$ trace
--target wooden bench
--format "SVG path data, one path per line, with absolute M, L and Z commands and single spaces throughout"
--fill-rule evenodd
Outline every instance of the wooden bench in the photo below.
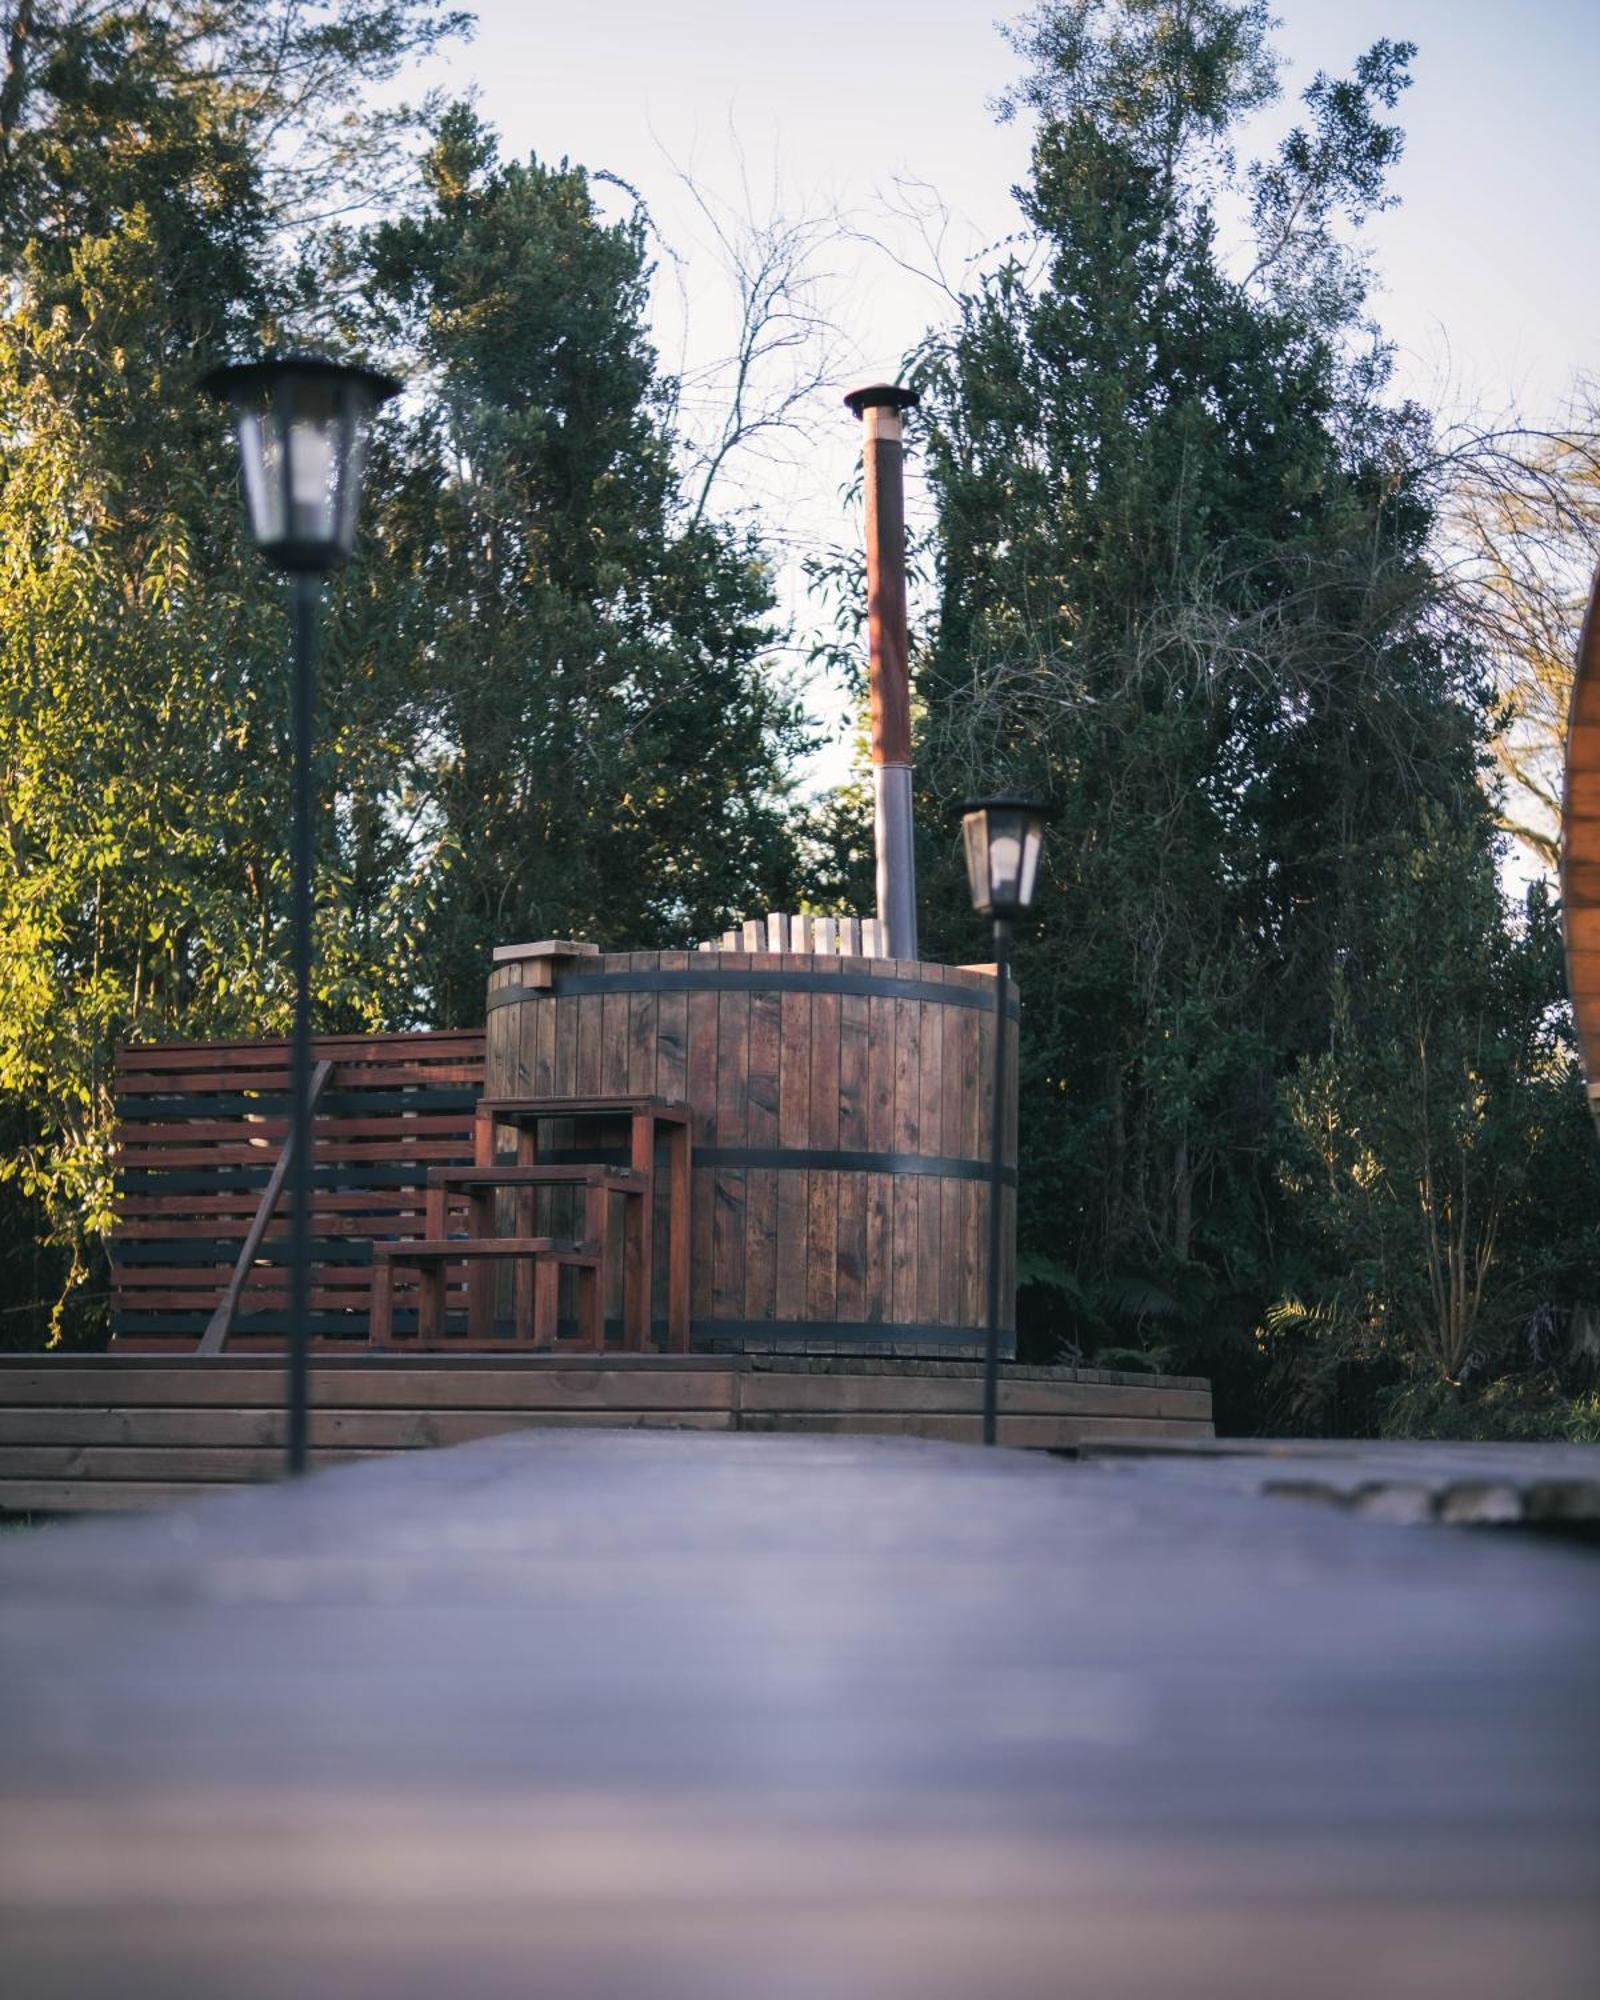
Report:
M 605 1284 L 611 1268 L 611 1197 L 624 1197 L 623 1270 L 624 1345 L 641 1352 L 648 1348 L 648 1262 L 638 1254 L 653 1193 L 652 1176 L 636 1170 L 572 1164 L 501 1165 L 437 1170 L 429 1174 L 427 1224 L 429 1237 L 444 1240 L 447 1206 L 452 1195 L 467 1199 L 468 1238 L 499 1242 L 495 1216 L 496 1196 L 511 1190 L 519 1212 L 512 1236 L 529 1241 L 538 1237 L 533 1207 L 540 1190 L 570 1189 L 583 1195 L 583 1237 L 599 1246 L 600 1315 L 603 1329 Z M 518 1283 L 513 1308 L 515 1325 L 531 1324 L 534 1346 L 552 1346 L 558 1338 L 560 1270 L 571 1258 L 532 1256 L 526 1284 Z M 493 1337 L 493 1265 L 479 1258 L 468 1278 L 468 1336 L 477 1342 Z M 584 1303 L 580 1300 L 579 1325 L 586 1325 Z
M 655 1170 L 658 1142 L 664 1143 L 667 1155 L 667 1345 L 670 1352 L 690 1350 L 689 1228 L 692 1157 L 689 1109 L 683 1104 L 650 1094 L 582 1097 L 484 1097 L 477 1105 L 473 1154 L 479 1169 L 506 1171 L 497 1163 L 497 1128 L 508 1127 L 516 1133 L 516 1167 L 553 1174 L 555 1166 L 539 1158 L 539 1125 L 553 1121 L 627 1121 L 629 1171 L 648 1182 L 625 1244 L 624 1296 L 625 1344 L 633 1352 L 651 1348 L 651 1281 L 654 1268 Z
M 524 1342 L 515 1335 L 505 1346 L 554 1346 L 556 1339 L 556 1285 L 562 1267 L 575 1267 L 579 1273 L 579 1334 L 596 1353 L 604 1349 L 603 1293 L 599 1276 L 605 1261 L 604 1245 L 598 1241 L 579 1242 L 545 1237 L 488 1237 L 479 1239 L 441 1238 L 378 1244 L 374 1249 L 374 1280 L 369 1344 L 380 1349 L 392 1346 L 394 1274 L 399 1266 L 417 1270 L 420 1287 L 417 1347 L 439 1340 L 445 1324 L 445 1271 L 450 1265 L 510 1258 L 531 1261 L 535 1267 L 534 1310 L 530 1339 Z
M 424 1239 L 376 1245 L 371 1344 L 391 1345 L 395 1272 L 411 1268 L 420 1276 L 418 1343 L 438 1341 L 445 1328 L 445 1269 L 468 1263 L 468 1340 L 500 1348 L 508 1344 L 494 1335 L 494 1265 L 503 1258 L 530 1267 L 514 1293 L 512 1344 L 549 1348 L 558 1343 L 560 1270 L 577 1268 L 579 1337 L 597 1352 L 605 1348 L 605 1281 L 612 1268 L 611 1199 L 623 1196 L 625 1214 L 623 1276 L 624 1344 L 638 1352 L 646 1349 L 648 1300 L 637 1250 L 654 1184 L 648 1173 L 599 1165 L 550 1164 L 441 1169 L 429 1173 Z M 540 1190 L 571 1190 L 583 1198 L 581 1237 L 566 1238 L 536 1231 L 529 1208 Z M 511 1190 L 522 1212 L 509 1236 L 496 1231 L 495 1196 Z M 446 1234 L 450 1196 L 466 1197 L 468 1233 L 464 1238 Z

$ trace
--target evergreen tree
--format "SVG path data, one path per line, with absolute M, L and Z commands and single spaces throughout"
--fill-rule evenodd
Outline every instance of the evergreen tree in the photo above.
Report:
M 500 162 L 491 135 L 461 107 L 445 117 L 425 167 L 426 201 L 417 215 L 382 226 L 372 243 L 372 295 L 386 338 L 402 343 L 428 396 L 394 455 L 373 515 L 385 558 L 368 575 L 377 620 L 395 618 L 419 722 L 405 800 L 431 829 L 447 873 L 419 947 L 418 970 L 436 1014 L 467 1020 L 479 1008 L 488 947 L 515 937 L 581 935 L 618 948 L 687 944 L 724 926 L 733 911 L 790 894 L 784 767 L 805 739 L 799 711 L 766 670 L 774 638 L 770 574 L 755 540 L 688 512 L 679 488 L 666 384 L 644 332 L 648 274 L 641 218 L 604 221 L 582 168 Z
M 1295 1205 L 1283 1175 L 1287 1103 L 1331 1045 L 1357 1069 L 1396 1029 L 1380 999 L 1428 944 L 1393 919 L 1399 889 L 1440 843 L 1459 864 L 1430 878 L 1475 898 L 1470 920 L 1446 929 L 1432 977 L 1474 1017 L 1506 924 L 1493 890 L 1492 820 L 1482 782 L 1490 714 L 1468 638 L 1447 619 L 1430 557 L 1433 504 L 1426 418 L 1385 398 L 1385 356 L 1362 319 L 1366 275 L 1335 226 L 1380 208 L 1400 133 L 1384 119 L 1407 83 L 1408 45 L 1379 42 L 1343 82 L 1319 76 L 1305 95 L 1306 116 L 1269 162 L 1241 169 L 1230 150 L 1234 128 L 1277 89 L 1265 6 L 1216 0 L 1057 0 L 1015 36 L 1031 68 L 1012 105 L 1038 115 L 1031 179 L 1019 192 L 1032 243 L 965 301 L 959 323 L 918 360 L 942 565 L 937 630 L 919 675 L 927 716 L 921 758 L 933 807 L 1002 780 L 1049 792 L 1063 809 L 1049 844 L 1049 878 L 1018 960 L 1027 1006 L 1022 1234 L 1026 1316 L 1047 1345 L 1064 1334 L 1087 1349 L 1150 1344 L 1220 1376 L 1225 1416 L 1259 1415 L 1256 1330 L 1293 1270 L 1333 1286 L 1354 1245 Z M 966 956 L 975 949 L 954 869 L 934 867 L 935 933 Z M 1251 218 L 1244 247 L 1226 255 L 1217 212 L 1225 202 Z

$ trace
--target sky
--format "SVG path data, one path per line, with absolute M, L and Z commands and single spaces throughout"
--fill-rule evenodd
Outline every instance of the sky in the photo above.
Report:
M 572 160 L 614 175 L 644 195 L 659 233 L 656 338 L 665 366 L 688 377 L 687 416 L 716 400 L 715 360 L 726 349 L 732 308 L 708 227 L 681 177 L 689 173 L 714 211 L 838 217 L 816 257 L 816 302 L 836 326 L 827 387 L 810 401 L 810 427 L 771 457 L 735 465 L 718 502 L 755 509 L 783 557 L 782 593 L 803 617 L 798 564 L 805 552 L 852 532 L 840 499 L 860 438 L 837 396 L 852 383 L 888 376 L 946 301 L 930 279 L 929 235 L 940 235 L 944 274 L 958 280 L 966 256 L 1018 226 L 1009 190 L 1026 173 L 1027 127 L 997 124 L 989 103 L 1018 72 L 989 0 L 812 0 L 804 8 L 737 0 L 477 0 L 478 34 L 440 66 L 436 79 L 453 92 L 473 90 L 508 154 Z M 1600 0 L 1278 0 L 1286 98 L 1257 121 L 1263 150 L 1293 121 L 1295 99 L 1320 67 L 1342 74 L 1378 36 L 1415 41 L 1414 86 L 1400 102 L 1407 149 L 1391 183 L 1402 202 L 1364 232 L 1383 281 L 1371 304 L 1397 349 L 1397 384 L 1451 418 L 1471 412 L 1554 423 L 1576 374 L 1600 374 L 1600 260 L 1592 237 L 1600 199 Z M 934 193 L 949 219 L 925 227 L 905 211 L 928 208 Z M 815 688 L 818 712 L 839 713 L 838 694 Z

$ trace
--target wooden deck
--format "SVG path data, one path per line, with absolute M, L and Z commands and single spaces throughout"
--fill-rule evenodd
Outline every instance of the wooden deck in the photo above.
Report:
M 981 1369 L 972 1363 L 815 1357 L 563 1355 L 517 1353 L 498 1356 L 338 1356 L 317 1359 L 312 1382 L 311 1453 L 315 1465 L 460 1443 L 538 1426 L 890 1434 L 975 1442 L 980 1432 Z M 172 1359 L 114 1354 L 94 1357 L 0 1356 L 0 1510 L 38 1512 L 142 1509 L 281 1474 L 284 1382 L 282 1362 L 251 1356 Z M 1006 1366 L 1002 1372 L 1001 1442 L 1057 1449 L 1089 1440 L 1206 1439 L 1212 1434 L 1210 1389 L 1204 1380 Z
M 141 1519 L 68 1524 L 0 1538 L 0 1933 L 7 1993 L 98 2000 L 555 1996 L 567 2000 L 1590 2000 L 1600 1959 L 1600 1745 L 1594 1725 L 1600 1565 L 1592 1553 L 1481 1531 L 1402 1525 L 1236 1488 L 1240 1459 L 1083 1463 L 902 1439 L 544 1431 L 337 1470 Z

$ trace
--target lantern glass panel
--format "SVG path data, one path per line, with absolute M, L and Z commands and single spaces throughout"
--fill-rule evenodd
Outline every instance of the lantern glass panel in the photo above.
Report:
M 1043 825 L 1041 821 L 1035 818 L 1028 822 L 1024 835 L 1022 864 L 1018 892 L 1019 907 L 1024 911 L 1032 907 L 1036 888 L 1038 868 L 1042 850 Z
M 286 525 L 284 502 L 283 432 L 273 420 L 270 408 L 241 409 L 237 416 L 241 468 L 251 537 L 261 547 L 277 546 L 285 539 Z
M 991 813 L 988 839 L 989 861 L 989 899 L 991 907 L 999 913 L 1018 909 L 1024 850 L 1023 826 L 1019 815 L 1008 813 Z
M 974 909 L 980 913 L 987 913 L 990 907 L 989 890 L 988 831 L 987 815 L 981 811 L 967 813 L 963 820 L 963 833 L 969 888 Z
M 290 497 L 292 535 L 297 541 L 338 545 L 339 489 L 343 472 L 343 431 L 340 394 L 324 383 L 299 384 L 288 398 Z

